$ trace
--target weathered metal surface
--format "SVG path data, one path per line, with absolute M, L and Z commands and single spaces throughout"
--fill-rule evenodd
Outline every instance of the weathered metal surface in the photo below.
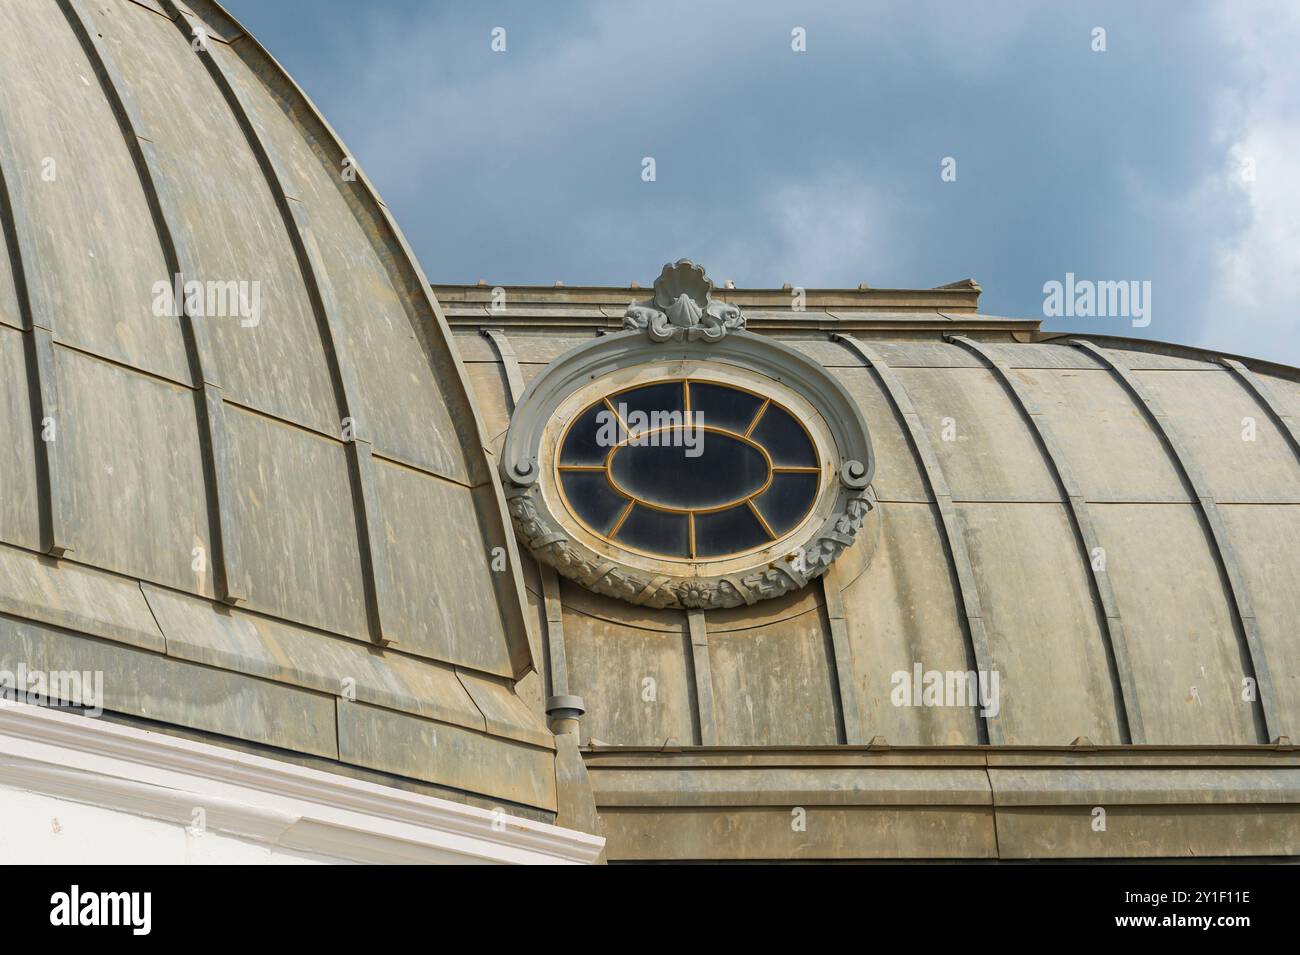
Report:
M 39 286 L 33 295 L 26 274 L 37 260 L 36 229 L 27 213 L 26 200 L 13 194 L 9 184 L 20 181 L 12 146 L 4 124 L 0 122 L 0 232 L 5 235 L 8 297 L 5 301 L 7 319 L 11 326 L 28 330 L 22 340 L 26 355 L 27 410 L 34 430 L 47 438 L 57 432 L 58 397 L 52 331 L 54 321 L 53 308 Z M 37 488 L 38 549 L 58 557 L 70 548 L 73 534 L 63 445 L 44 439 L 32 445 Z M 21 426 L 27 419 L 21 416 L 21 395 L 16 389 L 18 378 L 9 390 L 14 413 L 9 418 Z M 29 470 L 20 466 L 19 473 Z
M 781 862 L 871 859 L 995 859 L 993 809 L 986 807 L 959 814 L 946 807 L 880 806 L 862 807 L 762 807 L 739 812 L 727 808 L 621 812 L 599 806 L 606 840 L 606 851 L 611 861 L 713 861 L 744 860 Z M 792 828 L 796 820 L 802 829 Z
M 529 666 L 529 646 L 505 639 L 503 617 L 496 590 L 506 578 L 505 558 L 507 539 L 487 533 L 478 516 L 481 506 L 477 501 L 488 489 L 473 490 L 375 457 L 375 485 L 381 498 L 396 623 L 388 633 L 406 651 L 501 675 L 514 676 Z M 441 551 L 452 547 L 459 558 L 449 561 Z M 502 570 L 492 570 L 494 560 Z
M 555 738 L 547 728 L 544 721 L 532 713 L 513 691 L 509 681 L 499 678 L 488 677 L 462 668 L 456 668 L 457 676 L 484 718 L 486 733 L 523 742 L 546 749 L 555 748 Z
M 860 368 L 838 368 L 834 373 L 862 409 L 864 416 L 870 423 L 873 447 L 877 462 L 876 474 L 872 483 L 880 502 L 925 502 L 930 500 L 922 469 L 912 449 L 907 429 L 878 379 L 865 366 Z M 825 344 L 852 357 L 857 353 L 838 344 Z
M 41 539 L 41 496 L 37 473 L 36 434 L 32 412 L 32 397 L 28 391 L 28 336 L 7 326 L 0 328 L 0 406 L 5 410 L 0 416 L 0 473 L 3 477 L 3 491 L 0 495 L 0 540 L 35 550 L 44 550 Z
M 836 681 L 828 649 L 829 629 L 821 607 L 812 611 L 765 627 L 710 633 L 708 645 L 717 740 L 728 745 L 830 745 L 839 742 Z
M 340 365 L 350 376 L 348 408 L 354 418 L 365 418 L 361 432 L 379 454 L 463 482 L 468 480 L 463 452 L 457 447 L 457 429 L 444 403 L 428 399 L 443 392 L 411 329 L 399 290 L 382 257 L 391 254 L 353 208 L 361 182 L 345 178 L 350 167 L 332 153 L 329 143 L 313 142 L 309 118 L 300 107 L 286 101 L 289 91 L 273 87 L 252 53 L 241 44 L 232 49 L 213 48 L 211 59 L 234 90 L 284 192 L 295 200 L 290 206 L 301 230 L 306 226 L 313 275 L 334 305 L 326 310 L 330 340 Z M 338 434 L 337 419 L 331 433 Z
M 259 307 L 257 316 L 219 315 L 202 320 L 211 345 L 214 375 L 231 401 L 333 436 L 340 432 L 337 409 L 325 351 L 302 273 L 282 224 L 275 198 L 234 114 L 214 84 L 183 28 L 117 0 L 86 6 L 87 28 L 98 34 L 138 112 L 136 134 L 152 143 L 155 175 L 173 239 L 183 238 L 182 267 L 186 280 L 258 283 Z
M 1300 852 L 1300 761 L 1294 753 L 1265 753 L 1253 748 L 1164 750 L 1115 747 L 1077 753 L 1003 748 L 878 750 L 843 747 L 833 750 L 767 749 L 670 753 L 627 749 L 586 751 L 586 758 L 612 860 L 972 859 L 1287 856 Z
M 15 617 L 21 617 L 147 649 L 162 652 L 165 646 L 163 637 L 137 582 L 66 561 L 61 562 L 14 548 L 0 547 L 0 611 Z
M 718 738 L 709 643 L 706 614 L 702 611 L 690 610 L 686 612 L 691 653 L 691 667 L 693 680 L 698 738 L 694 741 L 707 746 L 716 745 Z
M 692 656 L 684 614 L 672 611 L 650 611 L 608 600 L 607 620 L 584 614 L 567 598 L 576 588 L 566 587 L 563 624 L 568 668 L 568 691 L 584 698 L 588 711 L 582 722 L 583 739 L 621 745 L 690 745 L 696 740 L 695 693 L 691 663 Z M 650 612 L 661 618 L 659 629 L 647 629 L 638 618 Z
M 954 501 L 1049 502 L 1060 501 L 1060 493 L 1038 450 L 1033 435 L 993 374 L 983 366 L 976 368 L 906 368 L 896 371 L 899 381 L 907 391 L 944 474 Z M 968 357 L 979 360 L 963 350 Z
M 1191 502 L 1190 490 L 1171 461 L 1156 431 L 1113 376 L 1107 370 L 1066 370 L 1014 368 L 1011 376 L 1026 390 L 1056 438 L 1060 461 L 1068 468 L 1082 497 L 1089 502 Z M 1065 351 L 1056 346 L 1040 346 Z
M 8 154 L 8 149 L 0 149 L 0 325 L 19 330 L 28 327 L 18 300 L 20 279 L 14 269 L 21 261 L 18 239 L 14 233 L 14 219 L 6 183 L 6 176 L 13 178 L 13 174 L 5 172 Z
M 467 376 L 476 395 L 485 426 L 485 447 L 498 461 L 508 428 L 511 408 L 508 398 L 508 384 L 502 365 L 496 363 L 477 362 L 466 364 Z
M 1172 349 L 1161 350 L 1158 343 L 1153 343 L 1158 347 L 1146 348 L 1140 351 L 1123 349 L 1100 342 L 1101 346 L 1119 353 L 1133 371 L 1162 370 L 1202 370 L 1211 371 L 1215 370 L 1215 365 L 1208 355 L 1197 357 L 1170 353 Z
M 1277 374 L 1256 371 L 1255 376 L 1262 386 L 1267 390 L 1278 413 L 1290 419 L 1284 429 L 1294 433 L 1300 418 L 1300 371 L 1286 369 L 1290 377 L 1282 377 Z
M 1300 538 L 1300 506 L 1264 507 L 1252 505 L 1222 505 L 1218 509 L 1229 539 L 1240 561 L 1241 575 L 1248 589 L 1261 641 L 1268 649 L 1276 708 L 1281 728 L 1279 732 L 1295 741 L 1300 737 L 1300 655 L 1300 562 L 1294 551 Z
M 1073 339 L 1073 343 L 1107 364 L 1160 433 L 1172 459 L 1197 498 L 1215 561 L 1222 570 L 1250 672 L 1242 675 L 1255 683 L 1264 741 L 1276 740 L 1282 736 L 1272 684 L 1271 670 L 1236 554 L 1227 538 L 1213 488 L 1200 468 L 1203 458 L 1214 457 L 1206 443 L 1210 440 L 1188 403 L 1196 400 L 1187 390 L 1187 383 L 1163 379 L 1181 412 L 1177 418 L 1171 418 L 1157 398 L 1149 393 L 1142 377 L 1127 366 L 1121 353 L 1104 350 L 1087 341 Z M 1231 384 L 1229 373 L 1216 367 L 1212 374 L 1198 374 L 1197 379 L 1213 389 L 1221 380 Z M 1194 457 L 1181 438 L 1185 430 L 1194 434 L 1199 450 Z M 1216 432 L 1222 437 L 1223 419 L 1216 413 L 1212 418 L 1220 425 Z M 1214 476 L 1222 481 L 1232 481 L 1215 466 Z M 1242 395 L 1238 389 L 1227 400 L 1239 399 Z M 1282 438 L 1275 434 L 1276 444 L 1282 444 Z M 1146 376 L 1168 373 L 1146 372 Z M 1288 459 L 1293 469 L 1296 461 Z M 1243 454 L 1234 450 L 1233 457 Z
M 1176 430 L 1189 466 L 1199 475 L 1201 491 L 1211 493 L 1218 504 L 1238 503 L 1261 504 L 1300 503 L 1300 465 L 1290 445 L 1289 436 L 1280 431 L 1265 407 L 1225 368 L 1202 371 L 1138 371 L 1133 373 L 1164 413 L 1166 429 Z
M 842 368 L 859 368 L 866 367 L 864 360 L 854 353 L 841 347 L 832 341 L 828 341 L 824 334 L 817 337 L 804 336 L 785 338 L 786 343 L 829 369 Z M 841 381 L 846 380 L 844 376 L 840 375 Z
M 595 335 L 590 334 L 578 335 L 557 333 L 553 330 L 545 332 L 511 326 L 492 326 L 492 319 L 511 314 L 507 313 L 489 312 L 486 321 L 487 327 L 499 327 L 510 343 L 517 360 L 522 363 L 546 365 L 573 347 L 590 341 Z M 466 361 L 499 360 L 499 352 L 495 348 L 495 340 L 491 352 L 483 350 L 482 344 L 487 344 L 486 340 L 468 341 L 457 336 L 458 343 L 464 342 L 463 355 Z
M 997 807 L 998 844 L 1002 859 L 1065 858 L 1176 858 L 1293 856 L 1300 852 L 1300 766 L 1282 768 L 1119 768 L 1066 767 L 989 769 Z
M 542 596 L 541 632 L 542 641 L 537 640 L 530 631 L 530 643 L 535 644 L 534 659 L 545 661 L 544 691 L 541 710 L 549 709 L 546 699 L 569 695 L 569 672 L 565 640 L 559 578 L 554 568 L 534 561 L 530 556 L 524 558 L 536 571 L 539 590 Z M 508 430 L 510 417 L 526 387 L 513 346 L 503 331 L 496 328 L 483 329 L 484 336 L 490 340 L 499 358 L 506 385 L 504 422 L 500 435 L 502 444 Z M 498 408 L 495 391 L 487 400 L 491 407 Z M 493 449 L 493 455 L 500 456 L 500 445 Z
M 513 680 L 531 669 L 519 558 L 483 448 L 482 430 L 446 325 L 405 242 L 363 175 L 347 176 L 346 152 L 303 95 L 250 37 L 213 4 L 198 3 L 199 18 L 169 0 L 147 5 L 115 0 L 21 4 L 0 2 L 0 238 L 0 395 L 6 410 L 0 466 L 0 541 L 76 559 L 60 563 L 5 549 L 0 611 L 62 628 L 26 627 L 69 660 L 102 660 L 120 713 L 337 761 L 335 698 L 465 724 L 462 752 L 497 747 L 495 732 L 544 754 L 529 769 L 545 790 L 551 736 L 515 694 Z M 228 299 L 220 316 L 160 307 L 157 284 L 177 280 L 256 285 L 255 300 Z M 415 757 L 384 770 L 455 788 Z M 407 645 L 386 654 L 350 639 L 383 641 L 391 632 Z M 471 754 L 483 773 L 509 774 L 509 764 Z M 211 597 L 267 614 L 214 609 Z
M 153 313 L 154 283 L 172 278 L 155 236 L 151 213 L 112 106 L 101 87 L 100 71 L 85 53 L 58 2 L 0 4 L 0 158 L 18 226 L 16 233 L 35 323 L 54 330 L 56 340 L 186 384 L 191 381 L 178 318 Z
M 587 754 L 588 766 L 608 841 L 609 859 L 794 860 L 873 858 L 953 859 L 996 858 L 997 846 L 988 781 L 979 763 L 917 768 L 873 765 L 858 752 L 847 761 L 809 759 L 803 754 L 780 750 L 765 758 L 724 752 L 699 759 L 665 753 L 644 769 L 622 754 Z
M 795 337 L 789 343 L 831 366 L 872 425 L 882 521 L 878 548 L 843 589 L 843 617 L 863 706 L 865 735 L 932 746 L 980 742 L 978 711 L 969 707 L 895 706 L 890 676 L 921 662 L 924 669 L 966 671 L 980 668 L 961 627 L 967 605 L 979 607 L 978 632 L 989 631 L 985 660 L 1001 673 L 1001 710 L 1008 742 L 1065 745 L 1080 737 L 1105 745 L 1127 740 L 1123 717 L 1129 710 L 1147 718 L 1136 738 L 1189 745 L 1249 743 L 1259 738 L 1250 701 L 1242 699 L 1243 657 L 1208 536 L 1197 525 L 1193 486 L 1165 449 L 1163 435 L 1101 357 L 1055 345 L 993 341 L 984 329 L 977 348 L 992 359 L 983 369 L 951 356 L 957 346 L 867 336 L 865 354 L 888 348 L 904 363 L 899 373 L 853 348 L 838 360 Z M 712 757 L 687 750 L 628 767 L 623 806 L 598 795 L 614 858 L 790 858 L 825 852 L 828 858 L 926 852 L 859 836 L 874 825 L 864 816 L 828 823 L 825 841 L 786 842 L 788 808 L 765 827 L 769 791 L 738 776 L 731 805 L 696 805 L 704 767 Z M 841 720 L 834 613 L 789 594 L 790 607 L 741 607 L 705 615 L 720 745 L 754 745 L 783 713 L 793 735 L 825 732 Z M 1128 846 L 1112 853 L 1170 857 L 1205 850 L 1228 856 L 1295 851 L 1288 841 L 1294 821 L 1270 807 L 1245 816 L 1228 809 L 1218 825 L 1174 794 L 1162 809 L 1119 807 Z M 1295 660 L 1296 562 L 1285 557 L 1300 531 L 1288 531 L 1294 505 L 1219 507 L 1221 527 L 1250 521 L 1231 531 L 1248 586 L 1271 595 L 1255 609 L 1257 627 L 1271 653 Z M 610 600 L 571 587 L 565 591 L 565 626 L 599 626 L 602 636 L 601 667 L 573 687 L 587 698 L 593 728 L 613 712 L 626 719 L 632 671 L 648 670 L 631 649 L 674 627 L 610 612 Z M 1051 852 L 1051 825 L 1073 825 L 1059 804 L 1002 808 L 1012 833 L 1002 857 L 1085 857 L 1087 845 L 1062 838 Z M 771 672 L 832 704 L 817 713 L 775 690 L 762 693 L 771 709 L 753 714 L 751 689 L 720 656 L 741 635 L 751 638 L 745 672 Z M 961 405 L 955 423 L 972 417 L 990 432 L 939 453 L 943 434 L 922 422 L 903 382 L 917 379 L 928 417 L 941 404 Z M 1200 356 L 1126 351 L 1125 356 L 1156 374 L 1223 373 Z M 687 678 L 694 650 L 677 630 L 659 657 Z M 1124 627 L 1128 678 L 1108 658 L 1105 635 Z M 1289 715 L 1296 668 L 1283 663 L 1274 696 Z M 638 729 L 591 732 L 601 742 L 660 741 Z M 815 619 L 818 667 L 807 667 L 809 641 L 786 635 Z M 608 754 L 599 748 L 586 754 L 598 794 Z M 964 574 L 949 568 L 943 558 L 955 539 L 965 553 Z M 1283 414 L 1300 391 L 1274 377 Z M 956 472 L 970 503 L 950 491 L 946 471 Z M 1238 796 L 1227 783 L 1215 790 L 1214 801 L 1232 803 Z M 1260 837 L 1268 819 L 1276 819 L 1280 840 Z M 1212 758 L 1200 752 L 1187 758 L 1193 766 L 1211 765 Z M 1067 790 L 1072 784 L 1067 768 L 1051 770 Z M 956 584 L 964 578 L 974 599 L 964 602 Z M 783 766 L 801 759 L 787 750 L 775 757 Z M 662 760 L 681 760 L 674 779 Z M 628 795 L 645 785 L 660 796 Z M 807 821 L 828 821 L 814 805 Z M 484 384 L 501 390 L 501 372 Z M 727 722 L 743 706 L 747 721 Z M 1280 443 L 1267 454 L 1293 453 Z
M 879 353 L 852 336 L 838 336 L 837 340 L 870 364 L 885 390 L 896 413 L 904 422 L 913 449 L 925 475 L 928 488 L 938 514 L 962 617 L 977 671 L 991 673 L 995 668 L 970 556 L 949 483 L 926 429 L 902 382 L 893 369 Z M 983 713 L 985 731 L 989 742 L 999 743 L 1004 740 L 999 714 Z M 959 354 L 967 354 L 960 349 L 944 345 Z
M 338 702 L 339 759 L 349 763 L 553 811 L 557 808 L 552 750 L 491 736 L 460 727 L 434 722 L 361 703 Z
M 1056 433 L 1026 389 L 999 355 L 966 336 L 954 335 L 950 339 L 983 359 L 996 374 L 1034 431 L 1045 459 L 1060 489 L 1062 497 L 1069 510 L 1082 564 L 1091 572 L 1094 596 L 1098 605 L 1098 621 L 1108 648 L 1110 667 L 1115 673 L 1122 709 L 1120 719 L 1125 741 L 1139 743 L 1146 742 L 1140 703 L 1134 679 L 1123 621 L 1114 596 L 1106 564 L 1098 555 L 1104 555 L 1088 504 L 1061 449 Z
M 1243 679 L 1250 672 L 1233 627 L 1233 616 L 1194 506 L 1175 504 L 1095 504 L 1090 507 L 1100 540 L 1104 543 L 1107 570 L 1125 626 L 1139 707 L 1145 717 L 1146 742 L 1155 744 L 1250 743 L 1259 740 L 1253 704 L 1242 697 Z
M 189 663 L 120 644 L 79 636 L 44 626 L 0 617 L 0 668 L 14 673 L 20 662 L 29 670 L 103 672 L 103 708 L 110 711 L 317 756 L 338 758 L 333 700 L 327 696 L 272 682 Z
M 224 412 L 235 479 L 237 526 L 242 556 L 239 581 L 250 608 L 365 640 L 368 635 L 363 577 L 355 524 L 352 519 L 352 497 L 346 454 L 342 443 L 230 405 Z
M 847 581 L 843 564 L 836 563 L 823 577 L 821 583 L 831 639 L 830 646 L 837 685 L 839 709 L 841 716 L 842 741 L 850 745 L 866 743 L 868 738 L 859 699 L 857 672 L 851 641 L 849 637 L 843 593 L 843 588 Z
M 872 345 L 882 360 L 892 368 L 980 368 L 979 361 L 961 349 L 946 343 L 937 333 L 923 338 L 896 341 L 888 338 L 873 340 Z
M 979 711 L 969 706 L 895 705 L 895 674 L 903 674 L 909 685 L 917 663 L 923 671 L 966 672 L 978 669 L 962 624 L 962 607 L 947 560 L 943 526 L 930 504 L 882 504 L 881 542 L 868 570 L 843 590 L 847 628 L 853 655 L 867 739 L 878 735 L 895 744 L 952 745 L 979 743 L 981 739 Z
M 303 278 L 319 327 L 336 395 L 341 432 L 345 439 L 353 496 L 353 507 L 357 527 L 371 641 L 382 645 L 388 643 L 397 624 L 388 563 L 379 495 L 375 485 L 371 441 L 351 355 L 339 348 L 346 324 L 312 227 L 313 215 L 307 206 L 286 193 L 281 171 L 288 167 L 275 144 L 259 135 L 250 118 L 250 110 L 215 51 L 204 45 L 197 51 L 230 106 L 263 172 L 285 224 L 287 236 L 299 262 Z
M 111 50 L 92 15 L 106 16 L 111 8 L 98 6 L 92 13 L 81 0 L 66 0 L 61 4 L 73 32 L 79 38 L 102 83 L 106 101 L 112 105 L 153 215 L 155 230 L 167 268 L 165 279 L 171 282 L 170 299 L 160 297 L 156 286 L 151 290 L 153 310 L 179 315 L 191 379 L 196 386 L 195 407 L 210 515 L 212 538 L 210 545 L 202 545 L 205 563 L 210 555 L 213 589 L 220 600 L 233 603 L 246 596 L 234 581 L 240 561 L 234 521 L 228 441 L 224 431 L 224 403 L 207 319 L 206 302 L 197 318 L 183 283 L 198 276 L 197 257 L 186 233 L 177 230 L 179 210 L 183 202 L 176 179 L 168 175 L 145 118 L 128 84 L 117 67 L 117 55 Z M 57 496 L 53 502 L 51 524 L 57 529 Z
M 1121 742 L 1118 700 L 1092 596 L 1090 579 L 1078 557 L 1067 509 L 1063 504 L 980 504 L 957 505 L 966 537 L 995 669 L 1000 673 L 1000 720 L 1008 744 L 1062 745 L 1082 736 L 1099 743 Z
M 990 357 L 1012 369 L 1035 369 L 1039 370 L 1054 369 L 1101 369 L 1102 365 L 1085 353 L 1075 350 L 1065 349 L 1042 343 L 1009 343 L 1005 341 L 992 341 L 980 340 L 981 347 Z
M 452 667 L 393 652 L 378 654 L 363 644 L 239 610 L 218 611 L 208 602 L 144 583 L 144 596 L 166 639 L 166 652 L 171 656 L 384 707 L 480 730 L 487 730 L 484 717 L 462 685 Z
M 1141 709 L 1148 739 L 1200 745 L 1295 737 L 1300 711 L 1299 465 L 1294 421 L 1300 414 L 1300 375 L 1282 367 L 1154 343 L 1106 340 L 1106 353 L 1048 345 L 1034 323 L 971 315 L 979 289 L 810 291 L 805 313 L 781 289 L 719 292 L 752 310 L 754 326 L 833 370 L 873 429 L 880 541 L 848 551 L 833 578 L 775 600 L 695 617 L 627 607 L 523 569 L 486 456 L 507 429 L 509 398 L 570 346 L 616 326 L 635 289 L 507 289 L 505 312 L 492 309 L 492 286 L 444 290 L 458 303 L 456 341 L 390 214 L 309 102 L 251 37 L 194 51 L 188 12 L 171 22 L 137 2 L 65 0 L 0 6 L 0 400 L 0 482 L 0 625 L 7 661 L 104 668 L 111 707 L 123 714 L 337 761 L 336 724 L 352 764 L 546 812 L 555 807 L 552 750 L 539 716 L 546 680 L 516 685 L 535 660 L 550 660 L 549 689 L 584 695 L 586 738 L 651 746 L 825 744 L 874 738 L 936 746 L 981 740 L 976 708 L 895 706 L 889 695 L 896 671 L 997 669 L 1003 678 L 994 741 L 1122 740 L 1121 709 Z M 1217 767 L 1213 750 L 1130 777 L 1127 751 L 1000 766 L 997 828 L 982 757 L 927 765 L 979 776 L 927 789 L 922 774 L 863 783 L 817 769 L 839 755 L 781 752 L 754 777 L 704 756 L 657 756 L 625 769 L 624 804 L 604 808 L 616 842 L 641 857 L 1087 856 L 1091 798 L 1112 800 L 1110 854 L 1296 853 L 1293 779 L 1257 764 Z M 262 281 L 259 322 L 153 314 L 153 283 L 172 274 Z M 908 757 L 837 748 L 872 774 L 920 772 Z M 1110 672 L 1103 637 L 1124 621 L 1133 687 Z M 210 2 L 195 5 L 211 37 L 233 40 L 242 31 Z M 835 801 L 861 789 L 907 795 L 904 804 Z M 940 338 L 947 330 L 975 336 L 991 363 Z M 810 807 L 804 833 L 791 824 L 784 789 Z M 478 328 L 501 327 L 514 355 L 508 362 Z M 470 360 L 484 415 L 470 398 L 458 350 Z M 1079 543 L 1105 551 L 1106 570 L 1080 562 Z M 824 341 L 832 328 L 862 337 L 862 349 Z M 556 652 L 528 645 L 546 630 L 564 638 Z M 708 669 L 713 731 L 697 680 Z M 984 793 L 964 810 L 952 787 Z M 58 425 L 55 442 L 38 436 L 47 415 Z M 341 440 L 347 417 L 361 440 Z M 250 611 L 214 604 L 248 598 Z M 1115 682 L 1137 706 L 1120 708 Z M 497 546 L 508 569 L 489 570 Z
M 55 346 L 59 386 L 58 439 L 68 475 L 76 475 L 67 487 L 77 560 L 212 597 L 211 553 L 213 548 L 199 437 L 195 424 L 194 391 L 137 373 L 84 354 Z
M 1271 376 L 1258 375 L 1240 360 L 1224 358 L 1219 362 L 1234 373 L 1243 385 L 1268 413 L 1271 419 L 1288 442 L 1295 453 L 1300 457 L 1300 424 L 1292 413 L 1291 408 L 1296 407 L 1295 396 L 1300 391 L 1295 382 L 1281 381 Z M 1292 400 L 1279 400 L 1278 392 Z

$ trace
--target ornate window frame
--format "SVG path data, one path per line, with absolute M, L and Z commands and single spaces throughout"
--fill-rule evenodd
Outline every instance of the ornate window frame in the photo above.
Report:
M 575 347 L 552 362 L 527 388 L 513 414 L 500 465 L 509 510 L 519 536 L 534 556 L 593 591 L 647 606 L 710 609 L 749 604 L 799 588 L 823 572 L 854 540 L 866 521 L 877 519 L 871 485 L 875 462 L 867 427 L 855 400 L 822 366 L 783 343 L 744 330 L 745 318 L 737 306 L 711 301 L 712 284 L 698 266 L 683 260 L 665 266 L 650 300 L 628 306 L 624 330 Z M 566 507 L 554 466 L 560 442 L 574 416 L 604 395 L 657 378 L 680 378 L 729 384 L 765 395 L 796 414 L 812 436 L 824 476 L 812 509 L 793 530 L 761 549 L 722 558 L 668 559 L 627 550 L 585 527 Z

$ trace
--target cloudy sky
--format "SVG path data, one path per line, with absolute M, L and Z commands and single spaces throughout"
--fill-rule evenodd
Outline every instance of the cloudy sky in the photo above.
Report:
M 421 0 L 226 0 L 226 7 L 278 57 L 332 122 L 397 216 L 432 282 L 649 284 L 665 261 L 687 255 L 737 285 L 928 287 L 972 276 L 983 286 L 983 312 L 1042 317 L 1045 282 L 1078 279 L 1151 282 L 1151 325 L 1134 329 L 1129 318 L 1047 319 L 1044 327 L 1150 336 L 1300 365 L 1300 3 L 1055 3 L 671 2 L 434 3 Z M 505 51 L 493 51 L 494 29 L 504 28 Z M 654 157 L 654 181 L 643 180 L 644 158 Z M 941 176 L 946 157 L 955 160 L 955 181 Z M 796 28 L 802 28 L 806 51 L 791 49 Z

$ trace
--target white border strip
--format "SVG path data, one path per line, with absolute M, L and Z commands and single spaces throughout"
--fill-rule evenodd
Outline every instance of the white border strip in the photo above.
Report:
M 357 862 L 417 863 L 594 864 L 605 843 L 601 837 L 417 793 L 409 792 L 190 740 L 41 707 L 6 702 L 0 705 L 0 785 L 190 826 L 195 808 L 204 808 L 207 828 L 265 844 Z

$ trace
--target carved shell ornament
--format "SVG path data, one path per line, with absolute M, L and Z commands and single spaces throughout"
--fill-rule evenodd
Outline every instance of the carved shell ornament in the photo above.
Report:
M 732 304 L 711 301 L 713 285 L 703 268 L 683 258 L 676 263 L 666 264 L 654 285 L 654 297 L 644 302 L 630 304 L 625 314 L 625 327 L 644 329 L 652 340 L 659 342 L 680 340 L 717 342 L 730 331 L 744 327 L 745 321 L 740 309 Z
M 840 383 L 817 363 L 778 340 L 749 332 L 739 306 L 711 299 L 714 287 L 702 267 L 684 259 L 664 266 L 650 298 L 628 304 L 623 330 L 579 345 L 554 360 L 520 397 L 502 453 L 501 469 L 508 507 L 518 536 L 536 558 L 594 592 L 657 608 L 708 609 L 741 606 L 801 588 L 828 568 L 879 517 L 871 484 L 875 461 L 862 412 Z M 625 429 L 616 441 L 595 440 L 594 417 L 609 414 Z M 705 444 L 699 458 L 666 439 L 688 436 L 695 417 Z M 633 416 L 644 414 L 651 395 L 666 423 L 637 428 Z M 652 476 L 666 482 L 655 494 Z

